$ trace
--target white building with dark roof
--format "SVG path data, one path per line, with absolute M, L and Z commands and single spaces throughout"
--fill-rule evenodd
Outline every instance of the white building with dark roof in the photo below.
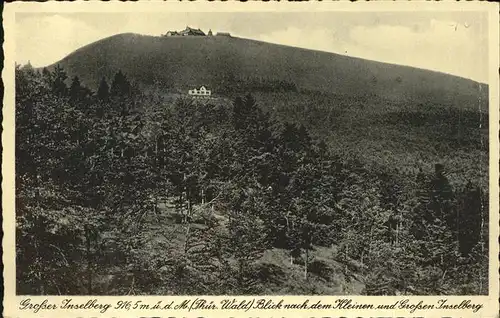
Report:
M 210 97 L 211 95 L 211 90 L 206 89 L 206 87 L 204 86 L 202 86 L 198 89 L 196 89 L 188 90 L 188 94 L 191 96 L 196 97 Z

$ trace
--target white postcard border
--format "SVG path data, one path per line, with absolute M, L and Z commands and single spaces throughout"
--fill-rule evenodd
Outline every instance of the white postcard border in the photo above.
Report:
M 196 11 L 200 12 L 233 11 L 343 11 L 354 12 L 359 10 L 376 12 L 389 11 L 460 11 L 464 10 L 489 12 L 489 48 L 490 138 L 490 191 L 490 241 L 489 296 L 294 296 L 248 296 L 234 297 L 239 300 L 246 300 L 266 298 L 278 303 L 282 298 L 288 302 L 301 303 L 307 298 L 311 304 L 320 301 L 324 303 L 331 303 L 338 299 L 350 299 L 355 303 L 379 303 L 390 304 L 398 300 L 407 299 L 411 302 L 435 303 L 438 299 L 446 299 L 450 302 L 469 300 L 474 303 L 480 303 L 484 306 L 479 313 L 480 317 L 489 318 L 498 317 L 499 279 L 498 271 L 499 199 L 498 169 L 499 157 L 499 107 L 499 53 L 499 33 L 498 4 L 471 2 L 404 2 L 377 2 L 361 3 L 339 2 L 334 3 L 318 2 L 299 3 L 277 2 L 260 3 L 254 2 L 243 3 L 229 2 L 155 2 L 151 1 L 137 2 L 111 2 L 90 1 L 86 2 L 9 3 L 5 5 L 3 15 L 5 38 L 3 46 L 5 56 L 2 77 L 4 84 L 3 131 L 2 137 L 3 151 L 2 174 L 3 214 L 4 312 L 5 317 L 108 317 L 376 317 L 478 317 L 478 312 L 454 310 L 443 312 L 436 310 L 418 310 L 413 313 L 407 310 L 356 310 L 352 311 L 334 310 L 251 310 L 247 311 L 225 310 L 194 310 L 150 311 L 146 312 L 139 310 L 117 311 L 109 310 L 104 313 L 94 310 L 62 311 L 41 310 L 37 312 L 19 310 L 20 301 L 29 297 L 33 302 L 43 302 L 46 298 L 49 302 L 59 304 L 62 299 L 70 298 L 82 303 L 95 299 L 100 303 L 115 303 L 119 301 L 141 301 L 155 303 L 161 299 L 165 304 L 171 301 L 180 302 L 185 299 L 193 300 L 197 297 L 169 296 L 135 296 L 131 297 L 109 296 L 77 296 L 73 297 L 61 296 L 15 296 L 15 264 L 14 147 L 14 92 L 15 12 L 125 12 Z M 217 302 L 233 297 L 211 296 L 204 299 Z

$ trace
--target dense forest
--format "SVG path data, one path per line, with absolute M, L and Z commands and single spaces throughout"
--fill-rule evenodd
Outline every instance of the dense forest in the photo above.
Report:
M 70 79 L 61 67 L 40 71 L 28 66 L 16 66 L 16 213 L 17 293 L 39 295 L 241 294 L 338 294 L 393 295 L 488 294 L 488 191 L 479 181 L 471 179 L 454 186 L 447 177 L 448 167 L 441 162 L 428 162 L 434 169 L 399 172 L 391 167 L 365 163 L 356 154 L 338 149 L 299 122 L 287 121 L 281 104 L 278 116 L 272 113 L 273 107 L 248 94 L 223 103 L 182 98 L 170 102 L 160 95 L 143 93 L 119 70 L 112 79 L 101 79 L 96 92 L 84 87 L 77 77 Z M 405 120 L 393 114 L 388 120 Z M 285 82 L 294 93 L 298 88 Z

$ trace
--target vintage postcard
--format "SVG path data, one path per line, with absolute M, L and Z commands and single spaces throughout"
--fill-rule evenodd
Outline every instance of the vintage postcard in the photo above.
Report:
M 417 3 L 153 2 L 8 3 L 4 10 L 4 71 L 2 194 L 3 210 L 4 318 L 76 317 L 394 317 L 498 317 L 499 155 L 499 5 L 492 3 Z

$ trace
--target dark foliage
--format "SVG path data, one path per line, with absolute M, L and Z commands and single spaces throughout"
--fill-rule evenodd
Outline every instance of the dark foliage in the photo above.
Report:
M 213 101 L 199 102 L 181 98 L 171 102 L 140 92 L 121 70 L 115 74 L 110 88 L 103 77 L 95 95 L 74 76 L 68 89 L 64 69 L 37 71 L 27 65 L 16 69 L 16 148 L 17 290 L 19 294 L 196 294 L 327 293 L 353 277 L 363 277 L 366 294 L 483 294 L 487 292 L 487 192 L 480 182 L 457 183 L 455 175 L 448 175 L 449 165 L 436 164 L 434 171 L 405 171 L 367 162 L 345 149 L 336 149 L 308 129 L 308 123 L 286 121 L 264 107 L 251 95 L 236 98 L 229 106 Z M 296 91 L 292 83 L 263 80 L 250 89 Z

